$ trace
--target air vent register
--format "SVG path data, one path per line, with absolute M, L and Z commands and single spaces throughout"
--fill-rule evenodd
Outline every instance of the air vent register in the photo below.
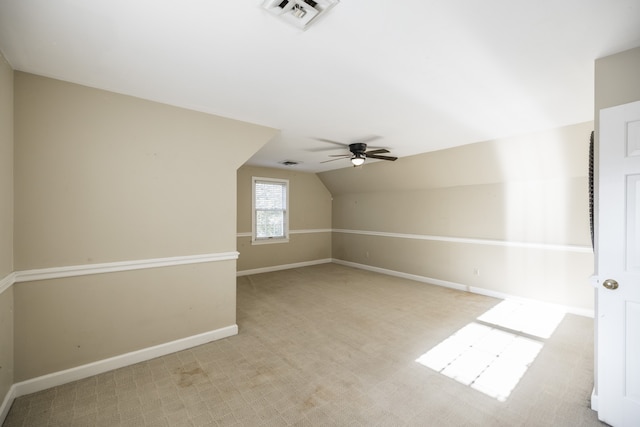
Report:
M 303 30 L 307 28 L 330 9 L 340 1 L 338 0 L 265 0 L 262 7 L 272 14 L 279 17 L 283 20 Z

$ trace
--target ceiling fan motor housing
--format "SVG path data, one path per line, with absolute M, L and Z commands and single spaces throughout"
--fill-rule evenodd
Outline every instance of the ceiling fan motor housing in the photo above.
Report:
M 349 150 L 354 154 L 364 154 L 367 148 L 367 144 L 363 143 L 353 143 L 349 145 Z

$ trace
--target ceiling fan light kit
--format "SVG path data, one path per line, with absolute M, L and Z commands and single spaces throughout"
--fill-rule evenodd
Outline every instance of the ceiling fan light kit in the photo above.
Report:
M 265 10 L 287 22 L 299 28 L 304 30 L 339 2 L 339 0 L 265 0 L 262 6 Z
M 351 163 L 355 166 L 353 167 L 360 166 L 365 163 L 365 155 L 362 153 L 355 153 L 351 158 Z

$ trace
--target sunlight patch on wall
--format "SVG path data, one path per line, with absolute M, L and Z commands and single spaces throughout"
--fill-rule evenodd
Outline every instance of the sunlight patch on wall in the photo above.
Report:
M 571 173 L 575 173 L 573 163 L 571 147 L 567 142 L 569 137 L 560 130 L 555 130 L 526 135 L 503 141 L 496 145 L 498 162 L 505 184 L 505 230 L 507 240 L 516 241 L 546 243 L 565 243 L 568 236 L 569 217 L 568 210 L 570 198 L 568 183 Z M 584 152 L 584 163 L 589 153 Z
M 564 316 L 564 312 L 546 307 L 505 300 L 479 317 L 477 322 L 470 323 L 418 358 L 417 362 L 459 382 L 501 401 L 506 400 L 537 356 L 544 344 L 543 339 L 550 336 Z

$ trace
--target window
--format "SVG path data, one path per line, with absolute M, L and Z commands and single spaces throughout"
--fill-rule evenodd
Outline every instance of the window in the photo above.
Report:
M 253 198 L 252 241 L 254 244 L 283 242 L 288 242 L 288 180 L 253 177 Z

